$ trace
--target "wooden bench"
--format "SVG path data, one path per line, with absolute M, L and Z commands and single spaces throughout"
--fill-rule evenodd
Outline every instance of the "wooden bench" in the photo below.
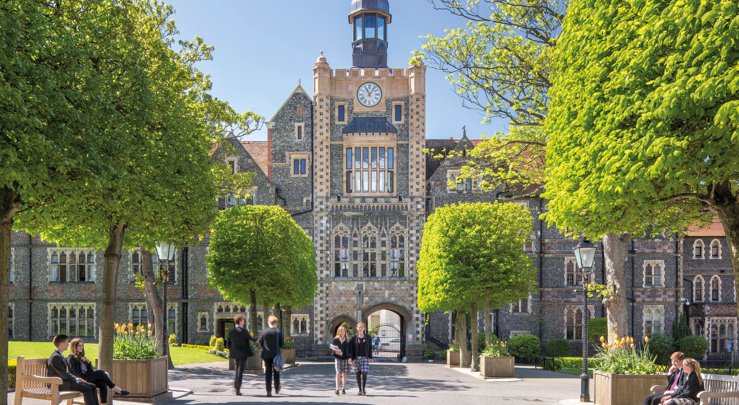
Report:
M 698 397 L 701 405 L 739 405 L 739 376 L 722 375 L 712 374 L 702 374 L 705 391 L 699 392 Z M 664 392 L 667 388 L 664 386 L 653 386 L 651 390 L 653 394 Z
M 51 405 L 57 405 L 62 401 L 67 401 L 67 405 L 74 405 L 74 398 L 83 398 L 82 392 L 72 391 L 60 391 L 59 387 L 62 383 L 61 377 L 47 377 L 47 358 L 26 359 L 22 356 L 17 356 L 16 372 L 15 405 L 22 405 L 24 398 L 31 398 L 51 401 Z

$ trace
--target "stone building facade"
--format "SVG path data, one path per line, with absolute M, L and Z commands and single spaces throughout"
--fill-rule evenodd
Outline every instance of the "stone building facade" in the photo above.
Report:
M 388 32 L 392 18 L 387 0 L 353 0 L 349 20 L 353 28 L 352 47 L 355 67 L 333 70 L 322 53 L 315 62 L 312 96 L 299 84 L 267 123 L 267 142 L 243 142 L 230 137 L 229 145 L 213 152 L 213 158 L 227 162 L 235 172 L 255 172 L 253 195 L 244 201 L 226 195 L 217 201 L 221 209 L 240 204 L 280 205 L 286 209 L 315 242 L 319 288 L 311 307 L 294 309 L 284 320 L 302 355 L 321 355 L 339 323 L 364 321 L 382 309 L 399 316 L 401 353 L 419 356 L 425 346 L 440 347 L 452 340 L 451 316 L 443 313 L 422 314 L 417 307 L 417 263 L 425 218 L 438 207 L 462 201 L 511 201 L 527 207 L 535 218 L 530 240 L 524 247 L 537 269 L 538 290 L 528 298 L 494 310 L 490 317 L 500 338 L 526 333 L 538 335 L 544 343 L 553 339 L 569 340 L 575 354 L 581 345 L 582 294 L 573 252 L 574 243 L 539 219 L 547 204 L 539 199 L 508 199 L 503 193 L 481 192 L 474 181 L 456 179 L 467 152 L 478 142 L 463 135 L 457 139 L 426 139 L 425 67 L 387 68 Z M 694 333 L 704 335 L 710 341 L 709 355 L 720 358 L 733 349 L 737 336 L 736 298 L 730 254 L 719 223 L 708 228 L 691 230 L 685 238 L 634 239 L 625 267 L 630 333 L 636 337 L 654 333 L 670 334 L 672 326 L 681 314 L 687 314 Z M 102 288 L 102 252 L 83 248 L 58 247 L 20 232 L 13 234 L 11 263 L 10 336 L 13 340 L 47 340 L 57 332 L 96 340 Z M 223 336 L 234 314 L 247 312 L 244 304 L 227 302 L 207 284 L 206 243 L 181 248 L 176 256 L 175 275 L 168 286 L 168 327 L 183 342 L 204 343 L 213 335 Z M 134 286 L 133 277 L 140 269 L 141 253 L 133 250 L 122 257 L 117 286 L 116 321 L 146 323 L 149 314 L 141 291 Z M 599 245 L 592 280 L 602 283 L 605 277 L 603 251 Z M 591 301 L 587 317 L 606 316 L 602 304 Z M 258 314 L 262 324 L 266 310 L 260 307 Z M 444 157 L 450 151 L 456 151 L 455 157 Z

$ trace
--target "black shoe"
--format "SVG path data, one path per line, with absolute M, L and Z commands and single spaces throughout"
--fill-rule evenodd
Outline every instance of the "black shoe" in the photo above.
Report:
M 131 393 L 127 391 L 129 390 L 121 390 L 121 392 L 117 395 L 127 395 Z
M 361 389 L 360 389 L 358 393 L 358 395 L 361 395 L 359 396 L 363 395 L 363 393 Z
M 346 394 L 346 390 L 344 389 L 340 390 L 342 391 L 342 394 Z
M 236 391 L 235 395 L 237 396 L 241 396 L 243 395 L 240 391 Z
M 339 389 L 335 390 L 335 394 L 338 395 L 339 395 L 339 390 L 337 390 Z
M 275 394 L 279 394 L 281 390 L 278 386 L 276 389 L 275 387 Z
M 272 393 L 271 392 L 267 392 L 266 396 L 268 397 L 272 397 Z

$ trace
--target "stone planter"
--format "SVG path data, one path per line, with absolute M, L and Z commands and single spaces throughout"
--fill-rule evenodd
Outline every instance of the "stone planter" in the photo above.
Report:
M 286 365 L 287 364 L 295 364 L 296 358 L 296 349 L 283 349 L 285 348 L 281 349 L 282 355 L 284 356 Z
M 460 362 L 460 352 L 458 351 L 447 351 L 447 367 L 460 367 L 461 363 Z
M 246 371 L 258 373 L 263 373 L 263 361 L 261 358 L 261 350 L 255 351 L 253 356 L 248 357 L 246 364 Z
M 630 405 L 642 403 L 644 397 L 650 394 L 650 388 L 654 385 L 664 385 L 665 381 L 665 375 L 625 375 L 604 373 L 595 369 L 593 378 L 594 392 L 594 405 Z
M 117 385 L 130 391 L 130 395 L 125 398 L 152 398 L 162 394 L 168 391 L 168 362 L 167 357 L 162 357 L 157 359 L 143 360 L 113 360 L 113 365 L 110 374 L 111 378 Z
M 480 356 L 480 374 L 485 378 L 489 378 L 514 377 L 515 371 L 515 357 L 491 357 L 487 358 L 483 356 Z

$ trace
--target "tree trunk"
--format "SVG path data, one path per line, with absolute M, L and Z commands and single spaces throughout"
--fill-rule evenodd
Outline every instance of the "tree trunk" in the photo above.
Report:
M 285 336 L 290 336 L 291 334 L 292 320 L 292 307 L 290 306 L 286 306 L 284 314 L 285 322 L 285 324 L 283 328 L 283 332 Z
M 472 351 L 471 358 L 471 363 L 470 365 L 471 371 L 479 371 L 479 357 L 477 339 L 478 341 L 478 327 L 479 329 L 478 316 L 477 305 L 472 303 L 471 308 L 471 326 L 470 324 L 471 332 L 471 347 Z
M 279 303 L 276 303 L 274 307 L 275 316 L 278 318 L 278 322 L 279 326 L 278 328 L 284 336 L 284 331 L 282 315 L 281 307 Z
M 262 330 L 265 330 L 267 327 L 267 321 L 269 314 L 270 306 L 269 308 L 269 303 L 265 300 L 263 304 L 263 309 L 262 326 Z
M 112 370 L 115 313 L 115 307 L 117 276 L 126 227 L 125 223 L 109 227 L 109 234 L 108 245 L 104 253 L 103 295 L 102 304 L 102 313 L 99 332 L 99 369 L 106 370 Z M 108 404 L 112 404 L 112 399 L 110 399 Z
M 462 367 L 467 366 L 466 361 L 468 359 L 468 355 L 469 351 L 467 346 L 466 331 L 467 327 L 466 318 L 466 312 L 461 308 L 457 310 L 456 321 L 456 339 L 459 344 L 460 350 L 460 362 Z
M 13 220 L 21 205 L 19 196 L 12 190 L 8 188 L 0 188 L 0 366 L 0 405 L 7 405 L 8 379 L 8 345 L 9 337 L 7 332 L 8 328 L 9 286 L 11 241 Z
M 484 331 L 486 340 L 490 339 L 493 332 L 493 327 L 491 317 L 491 312 L 489 302 L 485 301 L 483 305 L 483 315 Z
M 711 207 L 718 215 L 724 229 L 726 239 L 732 258 L 732 265 L 735 277 L 739 279 L 739 202 L 736 194 L 732 193 L 731 186 L 728 181 L 715 186 L 713 190 L 713 200 L 715 204 Z M 739 315 L 739 303 L 737 303 L 737 312 Z
M 631 241 L 631 235 L 627 234 L 617 235 L 613 233 L 607 233 L 603 239 L 603 245 L 605 261 L 607 295 L 601 300 L 607 311 L 608 342 L 613 342 L 616 335 L 620 336 L 624 336 L 628 335 L 628 320 L 624 265 L 629 253 L 629 248 Z
M 252 335 L 255 335 L 257 331 L 257 304 L 256 291 L 252 289 L 251 294 L 250 307 L 249 309 L 250 313 L 249 328 Z
M 142 250 L 141 258 L 142 262 L 142 272 L 144 284 L 144 289 L 146 301 L 153 319 L 149 319 L 149 324 L 154 327 L 157 352 L 163 356 L 163 349 L 162 345 L 163 339 L 163 331 L 161 326 L 163 318 L 162 299 L 157 289 L 155 275 L 153 269 L 151 257 L 151 253 L 143 249 Z

